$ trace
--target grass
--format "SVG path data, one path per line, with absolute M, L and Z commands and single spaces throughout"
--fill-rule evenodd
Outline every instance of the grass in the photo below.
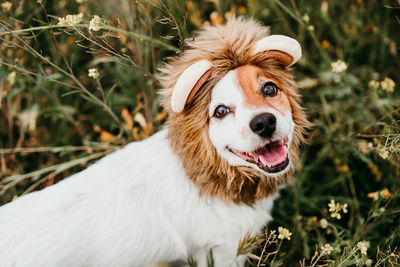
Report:
M 307 137 L 308 143 L 301 148 L 302 166 L 293 182 L 281 194 L 274 207 L 273 220 L 262 235 L 243 239 L 239 251 L 249 256 L 249 266 L 398 266 L 400 237 L 400 110 L 399 1 L 336 1 L 332 0 L 314 1 L 251 0 L 231 1 L 130 1 L 126 0 L 110 1 L 15 1 L 2 2 L 0 12 L 0 204 L 6 203 L 15 197 L 48 186 L 84 168 L 92 161 L 130 142 L 146 138 L 163 125 L 166 114 L 160 109 L 157 94 L 159 85 L 156 79 L 157 68 L 166 58 L 182 51 L 184 38 L 191 38 L 203 24 L 220 24 L 233 15 L 253 17 L 272 28 L 273 33 L 281 33 L 297 38 L 302 45 L 304 56 L 294 68 L 309 118 L 314 124 Z M 83 13 L 82 20 L 73 25 L 58 25 L 60 16 Z M 88 30 L 94 15 L 99 15 L 98 30 Z M 290 240 L 279 235 L 279 227 L 284 227 L 291 232 Z M 88 77 L 88 69 L 96 68 L 99 76 Z M 340 206 L 328 206 L 332 199 Z

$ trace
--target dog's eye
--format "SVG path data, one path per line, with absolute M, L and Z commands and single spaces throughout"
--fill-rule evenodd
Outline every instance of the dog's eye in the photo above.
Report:
M 218 118 L 222 118 L 229 114 L 232 111 L 229 108 L 223 105 L 219 105 L 215 110 L 214 113 L 214 117 Z
M 276 85 L 272 82 L 268 82 L 264 84 L 261 90 L 262 95 L 266 97 L 266 96 L 271 97 L 273 97 L 277 95 L 278 91 L 278 89 Z

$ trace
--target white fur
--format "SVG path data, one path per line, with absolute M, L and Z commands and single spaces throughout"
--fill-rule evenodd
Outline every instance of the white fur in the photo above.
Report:
M 191 91 L 197 82 L 202 76 L 202 75 L 212 67 L 212 63 L 207 60 L 200 60 L 188 67 L 180 76 L 173 90 L 171 98 L 171 107 L 174 112 L 180 112 L 184 109 L 186 101 Z
M 257 115 L 266 112 L 273 114 L 276 118 L 276 129 L 270 141 L 276 141 L 288 137 L 290 146 L 294 129 L 294 123 L 290 111 L 284 116 L 275 109 L 268 107 L 256 108 L 245 105 L 245 101 L 242 90 L 239 85 L 237 70 L 231 70 L 217 83 L 213 89 L 209 111 L 209 116 L 212 117 L 216 107 L 222 104 L 232 109 L 233 112 L 222 119 L 212 118 L 209 127 L 209 136 L 219 155 L 226 160 L 233 166 L 247 166 L 252 167 L 261 172 L 265 172 L 254 164 L 248 162 L 230 152 L 228 148 L 232 148 L 244 152 L 250 152 L 266 144 L 266 140 L 250 130 L 250 121 Z M 291 168 L 287 168 L 276 174 L 267 173 L 272 176 L 284 173 Z
M 254 46 L 254 54 L 258 53 L 271 50 L 276 50 L 281 51 L 288 54 L 292 56 L 293 60 L 288 66 L 290 66 L 294 64 L 301 58 L 302 54 L 301 47 L 298 41 L 294 39 L 287 36 L 281 35 L 270 35 L 256 42 Z
M 180 259 L 185 260 L 190 256 L 198 260 L 199 267 L 206 267 L 206 253 L 212 248 L 216 267 L 234 266 L 243 266 L 244 258 L 238 259 L 238 265 L 234 261 L 239 240 L 247 233 L 255 234 L 271 218 L 270 211 L 273 201 L 272 197 L 266 198 L 251 207 L 199 196 L 197 188 L 186 175 L 180 160 L 172 151 L 166 139 L 168 128 L 143 141 L 130 144 L 124 148 L 109 155 L 82 171 L 44 190 L 26 195 L 0 208 L 0 266 L 9 267 L 23 267 L 28 266 L 55 267 L 87 266 L 96 267 L 142 266 L 162 262 L 168 262 Z

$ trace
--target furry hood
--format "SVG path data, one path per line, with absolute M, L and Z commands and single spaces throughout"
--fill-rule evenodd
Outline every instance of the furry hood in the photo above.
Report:
M 200 31 L 198 36 L 186 42 L 186 49 L 180 54 L 170 59 L 160 70 L 160 80 L 164 89 L 161 93 L 163 97 L 162 105 L 169 115 L 167 124 L 169 129 L 168 139 L 173 150 L 179 156 L 190 179 L 198 186 L 200 194 L 216 197 L 229 201 L 251 205 L 258 200 L 275 193 L 279 186 L 287 182 L 292 173 L 298 158 L 298 146 L 303 140 L 304 127 L 309 124 L 300 105 L 300 99 L 290 68 L 284 68 L 277 59 L 264 54 L 252 54 L 254 43 L 270 34 L 269 27 L 263 26 L 252 19 L 232 18 L 226 25 L 206 26 Z M 287 173 L 279 177 L 266 175 L 250 167 L 240 166 L 231 166 L 223 159 L 219 157 L 208 136 L 208 129 L 209 121 L 208 110 L 213 86 L 230 70 L 248 64 L 260 67 L 280 82 L 290 102 L 293 120 L 295 124 L 293 139 L 289 153 L 292 169 Z M 172 91 L 179 77 L 189 66 L 198 61 L 205 59 L 213 63 L 210 76 L 191 101 L 181 113 L 174 113 L 171 108 L 171 99 Z

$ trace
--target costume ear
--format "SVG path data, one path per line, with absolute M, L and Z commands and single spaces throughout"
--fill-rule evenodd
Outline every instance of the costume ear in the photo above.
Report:
M 177 81 L 172 93 L 171 100 L 171 107 L 174 112 L 180 112 L 184 109 L 185 105 L 189 103 L 200 88 L 207 80 L 211 74 L 212 63 L 207 60 L 200 60 L 188 67 L 180 76 Z
M 254 54 L 263 52 L 267 53 L 276 58 L 286 67 L 290 66 L 296 63 L 300 59 L 302 54 L 300 45 L 297 40 L 294 39 L 287 36 L 281 35 L 270 35 L 256 42 L 254 46 Z

